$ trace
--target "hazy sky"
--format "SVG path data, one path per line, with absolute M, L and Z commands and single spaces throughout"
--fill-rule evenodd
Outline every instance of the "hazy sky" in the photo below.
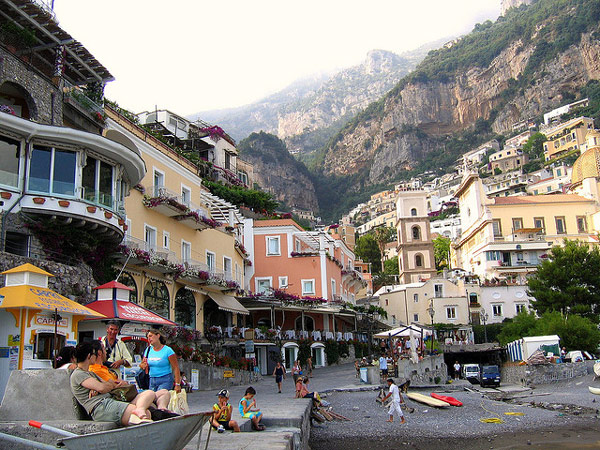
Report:
M 318 72 L 352 66 L 363 60 L 370 49 L 383 49 L 400 53 L 441 38 L 469 32 L 475 23 L 490 19 L 495 20 L 499 14 L 501 0 L 310 0 L 297 1 L 283 0 L 95 0 L 55 0 L 55 12 L 62 27 L 89 50 L 117 79 L 106 86 L 106 97 L 135 112 L 157 108 L 187 115 L 196 112 L 243 105 L 255 101 L 288 85 L 295 80 Z

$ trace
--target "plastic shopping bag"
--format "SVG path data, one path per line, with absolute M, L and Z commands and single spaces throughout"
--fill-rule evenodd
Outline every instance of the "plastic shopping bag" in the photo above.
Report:
M 177 414 L 184 415 L 189 413 L 189 407 L 187 401 L 187 393 L 183 390 L 178 393 L 174 390 L 170 391 L 170 399 L 168 407 L 169 410 Z

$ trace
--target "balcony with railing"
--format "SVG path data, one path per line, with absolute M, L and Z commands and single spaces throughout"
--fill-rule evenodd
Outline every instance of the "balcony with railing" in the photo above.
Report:
M 104 126 L 105 122 L 104 110 L 102 106 L 90 99 L 80 87 L 72 85 L 68 81 L 64 80 L 63 93 L 63 98 L 64 102 L 74 107 L 80 113 L 92 120 L 98 125 L 102 127 Z
M 285 330 L 265 328 L 266 327 L 257 328 L 235 327 L 211 327 L 208 332 L 225 337 L 233 339 L 262 341 L 273 342 L 279 340 L 284 342 L 289 341 L 311 340 L 317 342 L 329 340 L 342 341 L 352 341 L 356 340 L 367 343 L 367 333 L 317 330 L 299 330 L 291 329 Z

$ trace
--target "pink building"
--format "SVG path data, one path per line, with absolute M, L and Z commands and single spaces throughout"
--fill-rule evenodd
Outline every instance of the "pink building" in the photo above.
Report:
M 361 271 L 355 270 L 355 255 L 342 240 L 323 231 L 305 231 L 291 219 L 254 221 L 253 232 L 254 273 L 250 281 L 250 288 L 254 293 L 253 297 L 242 299 L 242 303 L 250 311 L 252 324 L 248 324 L 257 330 L 266 327 L 284 341 L 282 354 L 286 367 L 290 368 L 297 356 L 298 346 L 294 341 L 302 338 L 313 340 L 313 354 L 316 365 L 325 365 L 321 342 L 327 339 L 348 340 L 356 338 L 356 317 L 354 312 L 346 307 L 346 303 L 354 304 L 360 290 L 367 286 Z M 255 340 L 260 348 L 260 341 L 269 337 L 257 333 Z M 261 371 L 268 372 L 267 363 L 262 363 Z M 258 359 L 265 361 L 260 356 L 261 349 L 257 348 Z

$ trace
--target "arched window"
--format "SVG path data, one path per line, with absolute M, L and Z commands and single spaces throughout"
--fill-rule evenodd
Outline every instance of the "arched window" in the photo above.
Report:
M 421 231 L 419 226 L 417 225 L 416 225 L 412 227 L 412 234 L 413 240 L 421 240 Z
M 421 254 L 417 254 L 415 257 L 415 266 L 418 267 L 422 267 L 423 265 L 423 257 Z
M 196 304 L 194 294 L 189 290 L 184 288 L 180 288 L 175 297 L 175 322 L 182 326 L 196 329 Z
M 0 105 L 5 105 L 7 112 L 26 119 L 33 119 L 37 118 L 36 106 L 32 97 L 26 89 L 19 85 L 11 82 L 5 82 L 0 87 Z
M 144 306 L 156 313 L 166 318 L 169 318 L 169 295 L 167 287 L 162 281 L 150 280 L 146 285 L 144 292 Z
M 412 208 L 410 212 L 411 216 L 417 216 L 417 210 L 416 208 Z
M 311 332 L 315 330 L 314 323 L 314 319 L 308 315 L 304 315 L 304 330 L 307 331 Z M 295 325 L 295 329 L 298 330 L 302 330 L 302 317 L 301 315 L 296 318 Z
M 138 303 L 138 293 L 136 284 L 132 276 L 128 272 L 123 272 L 120 278 L 120 282 L 126 286 L 133 289 L 129 292 L 129 301 L 133 303 Z
M 205 302 L 203 306 L 204 316 L 204 325 L 205 331 L 212 326 L 218 326 L 225 327 L 229 326 L 228 315 L 231 315 L 231 313 L 221 310 L 212 298 L 208 298 Z

